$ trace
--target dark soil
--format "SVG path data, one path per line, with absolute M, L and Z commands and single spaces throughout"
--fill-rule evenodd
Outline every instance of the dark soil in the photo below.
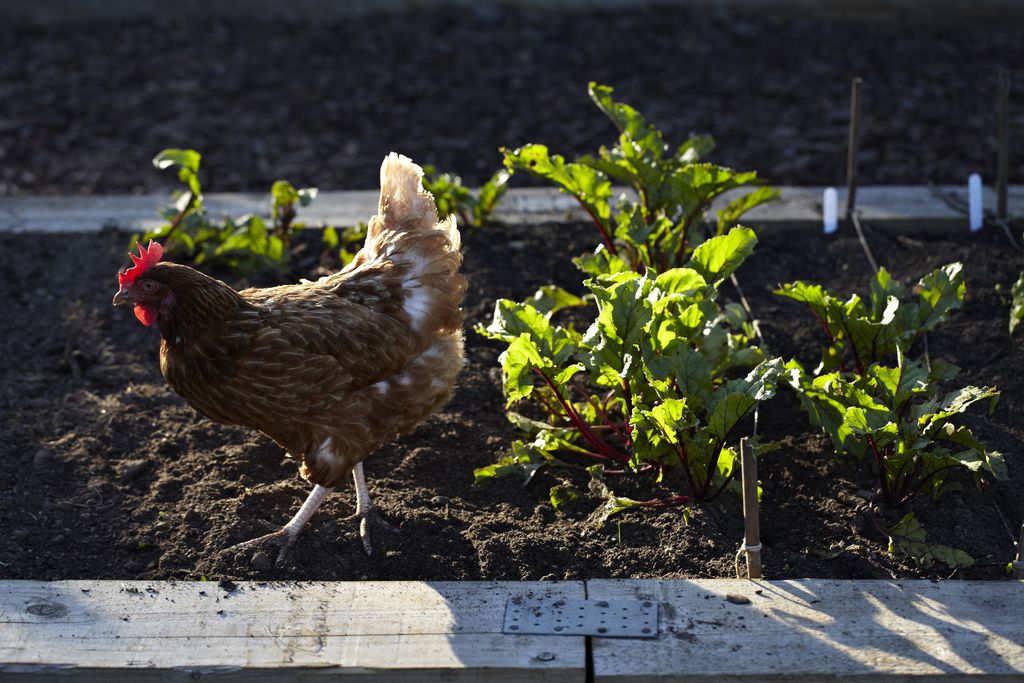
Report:
M 110 304 L 117 268 L 125 263 L 126 236 L 113 231 L 91 236 L 0 236 L 0 304 L 6 319 L 0 339 L 0 404 L 3 408 L 0 489 L 0 578 L 79 578 L 500 579 L 730 576 L 742 528 L 739 500 L 728 496 L 692 511 L 687 524 L 680 509 L 626 512 L 601 526 L 590 516 L 600 502 L 585 494 L 586 480 L 574 472 L 542 471 L 527 488 L 511 478 L 473 486 L 473 469 L 493 462 L 516 435 L 503 416 L 497 345 L 468 334 L 468 366 L 450 406 L 411 435 L 384 447 L 365 463 L 371 494 L 397 532 L 377 536 L 379 554 L 369 559 L 360 546 L 351 487 L 333 494 L 298 541 L 283 570 L 223 548 L 265 532 L 260 519 L 282 524 L 293 514 L 309 489 L 278 447 L 258 434 L 204 420 L 167 388 L 158 371 L 156 334 Z M 880 230 L 869 235 L 877 256 L 900 278 L 915 279 L 936 265 L 957 259 L 965 261 L 969 292 L 964 310 L 930 339 L 932 355 L 962 364 L 964 382 L 998 384 L 1004 396 L 991 417 L 978 410 L 969 419 L 982 441 L 1006 454 L 1012 479 L 977 491 L 970 484 L 933 504 L 920 499 L 914 507 L 934 541 L 963 548 L 979 562 L 958 577 L 1001 578 L 1024 513 L 1024 463 L 1020 458 L 1024 381 L 1022 342 L 1007 335 L 1007 288 L 1024 264 L 992 230 L 972 238 L 898 237 Z M 926 571 L 887 556 L 885 528 L 905 513 L 877 509 L 869 465 L 835 457 L 825 438 L 809 429 L 795 399 L 784 391 L 767 404 L 761 415 L 762 430 L 783 447 L 761 461 L 764 559 L 767 577 L 889 578 L 948 575 L 941 565 Z M 769 293 L 778 282 L 808 277 L 846 291 L 863 287 L 870 269 L 854 238 L 780 232 L 767 235 L 739 275 L 774 352 L 812 362 L 818 340 L 816 325 L 800 307 Z M 567 258 L 594 245 L 587 226 L 545 225 L 533 227 L 497 226 L 465 234 L 468 326 L 488 320 L 496 296 L 525 297 L 548 281 L 578 289 L 579 278 Z M 549 487 L 566 480 L 583 493 L 565 512 L 556 512 L 547 500 Z M 645 498 L 654 495 L 622 480 L 612 482 L 618 494 Z
M 279 177 L 328 189 L 372 187 L 381 158 L 391 149 L 463 176 L 470 184 L 481 184 L 500 164 L 499 147 L 541 142 L 566 155 L 590 152 L 612 140 L 613 129 L 587 99 L 588 80 L 616 86 L 619 98 L 634 104 L 678 143 L 690 132 L 711 133 L 720 144 L 712 160 L 739 168 L 753 168 L 778 184 L 839 184 L 844 177 L 850 78 L 865 78 L 860 181 L 875 184 L 962 183 L 970 171 L 994 180 L 996 70 L 1005 66 L 1014 71 L 1014 92 L 1024 92 L 1024 31 L 1019 22 L 936 28 L 918 23 L 874 23 L 839 19 L 783 17 L 774 14 L 674 7 L 576 13 L 506 9 L 482 2 L 478 8 L 379 14 L 329 22 L 175 19 L 40 29 L 0 27 L 0 195 L 27 193 L 87 194 L 163 190 L 173 185 L 173 175 L 153 170 L 149 159 L 164 147 L 193 147 L 203 152 L 207 191 L 263 190 Z M 1010 178 L 1024 177 L 1024 157 L 1016 153 L 1010 164 Z M 1020 139 L 1021 117 L 1017 108 L 1012 138 Z

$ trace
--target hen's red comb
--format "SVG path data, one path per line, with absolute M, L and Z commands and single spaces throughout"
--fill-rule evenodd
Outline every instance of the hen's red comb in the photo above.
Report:
M 129 255 L 133 262 L 133 267 L 122 271 L 118 274 L 119 285 L 122 286 L 132 283 L 146 270 L 160 261 L 163 251 L 161 245 L 150 240 L 148 247 L 144 247 L 137 241 L 137 246 L 139 250 L 139 257 L 129 251 Z

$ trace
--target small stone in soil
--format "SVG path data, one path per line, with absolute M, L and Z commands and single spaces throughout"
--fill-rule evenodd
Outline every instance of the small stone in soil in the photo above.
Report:
M 251 563 L 254 569 L 261 572 L 268 571 L 273 568 L 273 559 L 270 553 L 265 549 L 261 549 L 256 552 L 252 558 Z
M 53 459 L 53 452 L 45 448 L 40 448 L 35 453 L 32 460 L 32 468 L 34 471 L 43 470 L 49 466 Z
M 743 595 L 730 593 L 726 596 L 726 600 L 731 603 L 741 605 L 750 604 L 751 600 L 747 597 Z

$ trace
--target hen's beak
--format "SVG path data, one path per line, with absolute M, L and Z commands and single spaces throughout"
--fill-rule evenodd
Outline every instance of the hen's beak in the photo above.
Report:
M 122 287 L 113 297 L 112 304 L 115 306 L 125 305 L 131 303 L 131 298 L 130 300 L 129 294 L 126 288 Z

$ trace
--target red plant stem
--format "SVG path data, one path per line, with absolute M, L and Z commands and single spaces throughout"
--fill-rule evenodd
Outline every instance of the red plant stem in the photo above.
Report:
M 607 458 L 625 465 L 631 460 L 629 456 L 614 449 L 590 429 L 570 404 L 564 399 L 553 381 L 538 368 L 534 367 L 533 371 L 544 380 L 553 392 L 572 423 L 584 438 L 588 442 Z
M 815 309 L 809 306 L 807 307 L 821 324 L 830 343 L 834 345 L 835 343 L 835 339 L 828 327 L 827 323 Z M 840 354 L 839 360 L 840 366 L 840 371 L 846 373 L 845 361 Z
M 626 442 L 631 443 L 629 436 L 612 420 L 604 408 L 597 399 L 587 392 L 588 391 L 578 382 L 573 385 L 589 404 L 593 405 L 595 409 L 605 422 L 605 424 L 594 428 L 606 428 L 611 430 Z
M 179 226 L 185 215 L 192 206 L 195 199 L 195 195 L 191 190 L 187 190 L 189 197 L 187 202 L 184 207 L 176 215 L 169 224 L 170 228 L 164 236 L 165 241 L 170 238 L 170 237 Z
M 908 492 L 914 476 L 916 472 L 918 472 L 921 465 L 921 460 L 917 458 L 908 458 L 903 464 L 893 477 L 895 487 L 894 498 L 899 501 Z M 904 475 L 907 466 L 913 462 L 913 469 L 911 473 L 905 476 Z
M 681 505 L 689 503 L 691 499 L 690 496 L 682 495 L 677 495 L 665 498 L 653 499 L 642 501 L 635 501 L 635 504 L 639 506 L 652 507 L 669 507 Z
M 676 257 L 676 265 L 681 265 L 683 261 L 688 243 L 687 234 L 693 221 L 700 216 L 708 204 L 709 198 L 705 198 L 698 205 L 692 213 L 688 214 L 683 224 L 682 235 L 679 248 Z
M 719 441 L 715 449 L 714 455 L 709 462 L 704 481 L 699 494 L 698 499 L 705 500 L 713 478 L 713 474 L 717 467 L 717 463 L 720 457 L 721 451 L 724 446 L 724 441 Z
M 626 435 L 627 445 L 631 448 L 633 443 L 631 419 L 634 408 L 633 403 L 633 398 L 628 379 L 622 380 L 622 386 L 626 408 L 626 412 L 624 424 Z
M 714 493 L 709 496 L 702 499 L 703 502 L 712 501 L 716 499 L 735 478 L 735 473 L 731 473 L 714 492 Z
M 691 493 L 695 495 L 698 493 L 694 479 L 688 463 L 688 457 L 685 446 L 683 444 L 679 444 L 677 448 L 680 459 Z
M 959 465 L 947 465 L 933 471 L 918 481 L 917 485 L 910 489 L 906 496 L 899 500 L 897 506 L 905 505 L 913 496 L 920 492 L 926 482 L 940 472 L 949 469 L 955 469 L 961 466 Z
M 625 469 L 619 470 L 604 470 L 602 474 L 610 476 L 620 476 L 646 473 L 660 468 L 657 466 L 649 463 L 634 471 Z
M 581 200 L 577 196 L 577 200 L 588 214 L 595 225 L 598 229 L 609 251 L 613 256 L 617 256 L 618 254 L 613 242 L 600 221 L 590 208 Z
M 538 392 L 538 397 L 540 401 L 551 416 L 554 417 L 557 413 L 557 412 L 548 399 L 542 394 Z
M 878 475 L 881 488 L 886 504 L 892 507 L 894 504 L 893 496 L 888 487 L 883 460 L 880 455 L 875 441 L 873 437 L 868 434 L 867 439 L 872 450 L 879 473 Z
M 849 341 L 849 346 L 854 357 L 857 373 L 859 375 L 864 375 L 864 369 L 856 347 L 853 342 L 853 338 L 848 326 L 844 320 L 843 326 L 846 331 Z

